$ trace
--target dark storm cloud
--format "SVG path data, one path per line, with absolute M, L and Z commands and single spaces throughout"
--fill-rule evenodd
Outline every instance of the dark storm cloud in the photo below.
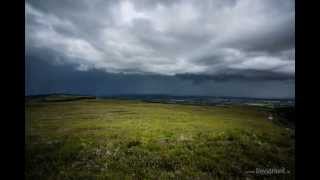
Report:
M 201 87 L 191 88 L 190 93 L 204 93 L 203 87 L 211 88 L 215 87 L 225 89 L 223 83 L 233 87 L 237 86 L 242 87 L 264 82 L 277 82 L 280 87 L 284 87 L 282 83 L 294 80 L 295 66 L 295 9 L 294 0 L 268 0 L 264 1 L 250 0 L 204 0 L 200 2 L 196 0 L 69 0 L 50 1 L 26 0 L 26 62 L 34 64 L 36 59 L 46 61 L 42 63 L 58 65 L 65 69 L 59 78 L 61 82 L 65 82 L 62 77 L 79 76 L 85 78 L 88 74 L 93 80 L 84 84 L 91 84 L 92 92 L 97 85 L 92 83 L 96 80 L 101 82 L 100 78 L 107 74 L 107 77 L 126 77 L 122 84 L 132 77 L 139 77 L 138 85 L 133 85 L 132 91 L 144 91 L 142 87 L 153 87 L 168 92 L 163 88 L 157 86 L 148 78 L 157 77 L 157 82 L 163 85 L 173 85 L 178 84 L 182 87 L 191 87 L 194 82 L 201 82 Z M 106 82 L 120 83 L 111 78 Z M 100 76 L 92 76 L 98 72 Z M 208 85 L 214 82 L 215 86 Z M 66 82 L 65 86 L 71 88 Z
M 254 70 L 240 70 L 238 71 L 230 71 L 222 72 L 218 74 L 214 75 L 205 75 L 185 74 L 178 74 L 174 76 L 178 77 L 178 78 L 191 80 L 196 83 L 202 83 L 209 80 L 224 82 L 225 81 L 232 81 L 234 80 L 242 82 L 245 81 L 264 81 L 268 80 L 273 81 L 271 80 L 281 81 L 294 80 L 294 77 L 285 73 L 278 73 L 272 72 L 272 73 L 264 71 Z
M 244 81 L 232 79 L 225 82 L 223 81 L 208 79 L 195 84 L 194 77 L 183 78 L 179 76 L 151 75 L 128 75 L 119 73 L 115 74 L 97 70 L 87 71 L 80 71 L 74 70 L 70 64 L 62 66 L 57 64 L 53 65 L 47 61 L 31 55 L 25 58 L 32 59 L 32 61 L 26 61 L 26 95 L 37 94 L 58 93 L 87 94 L 99 96 L 108 95 L 131 94 L 160 94 L 183 95 L 191 95 L 234 96 L 257 97 L 289 98 L 294 96 L 294 80 L 275 80 L 253 81 Z
M 271 53 L 274 52 L 279 52 L 292 49 L 295 47 L 295 38 L 294 23 L 294 19 L 289 19 L 284 22 L 275 26 L 274 29 L 263 29 L 258 31 L 253 31 L 250 35 L 250 37 L 245 37 L 241 36 L 235 37 L 225 42 L 225 46 L 236 48 L 245 51 L 262 51 Z
M 275 75 L 285 73 L 289 75 L 294 74 L 294 62 L 293 55 L 286 57 L 280 55 L 286 52 L 295 53 L 294 48 L 294 1 L 282 0 L 257 1 L 253 0 L 219 0 L 215 1 L 207 0 L 199 2 L 194 0 L 176 1 L 148 1 L 142 0 L 122 1 L 108 0 L 110 1 L 95 0 L 89 1 L 85 0 L 41 1 L 32 0 L 26 2 L 26 20 L 27 48 L 36 48 L 47 49 L 62 56 L 65 63 L 73 62 L 80 70 L 100 69 L 106 72 L 121 73 L 150 73 L 166 75 L 185 74 L 183 73 L 215 75 L 223 71 L 232 71 L 241 73 L 250 70 L 264 71 L 268 74 L 276 71 Z M 278 66 L 283 66 L 279 70 Z

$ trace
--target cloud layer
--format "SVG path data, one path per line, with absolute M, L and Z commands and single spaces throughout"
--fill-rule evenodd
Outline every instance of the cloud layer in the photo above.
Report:
M 38 94 L 59 93 L 86 94 L 99 96 L 112 95 L 135 94 L 156 94 L 179 95 L 193 95 L 197 96 L 201 95 L 210 96 L 225 96 L 267 98 L 290 98 L 294 97 L 294 80 L 284 79 L 280 80 L 270 79 L 266 79 L 262 80 L 258 78 L 250 81 L 242 78 L 232 76 L 218 77 L 199 75 L 200 76 L 188 75 L 188 77 L 178 75 L 174 76 L 160 75 L 125 74 L 115 73 L 107 73 L 102 70 L 79 71 L 73 68 L 72 65 L 53 65 L 39 57 L 26 57 L 33 60 L 26 62 L 26 87 L 25 91 L 26 95 Z
M 151 0 L 122 1 L 114 0 L 86 0 L 34 1 L 28 0 L 26 4 L 26 53 L 38 56 L 50 55 L 51 58 L 47 58 L 51 63 L 66 64 L 71 65 L 79 71 L 101 70 L 109 73 L 142 74 L 175 75 L 187 77 L 191 75 L 209 77 L 232 77 L 272 79 L 294 79 L 295 65 L 295 9 L 294 0 L 269 0 L 265 1 L 249 0 L 204 0 L 200 1 L 192 0 L 161 1 Z

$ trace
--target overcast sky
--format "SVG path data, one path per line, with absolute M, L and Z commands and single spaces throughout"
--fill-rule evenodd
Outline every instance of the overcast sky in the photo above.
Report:
M 33 94 L 57 92 L 82 93 L 101 95 L 129 93 L 147 94 L 208 95 L 267 97 L 294 97 L 295 59 L 295 5 L 293 0 L 136 0 L 61 0 L 57 1 L 27 0 L 25 5 L 26 17 L 26 94 Z

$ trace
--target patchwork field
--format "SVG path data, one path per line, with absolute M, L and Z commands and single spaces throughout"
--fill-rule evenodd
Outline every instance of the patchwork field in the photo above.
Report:
M 273 179 L 294 179 L 294 130 L 277 123 L 277 116 L 272 121 L 268 120 L 269 112 L 261 107 L 247 106 L 202 106 L 171 104 L 149 103 L 139 101 L 117 100 L 76 99 L 65 101 L 26 101 L 26 179 L 48 179 L 52 180 L 65 179 L 170 179 L 231 179 L 242 178 L 254 179 L 267 177 Z M 251 173 L 258 168 L 263 169 L 273 168 L 280 169 L 285 169 L 287 174 L 264 175 Z

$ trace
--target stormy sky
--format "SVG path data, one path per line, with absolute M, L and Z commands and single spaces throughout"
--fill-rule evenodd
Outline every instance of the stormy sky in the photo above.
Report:
M 295 5 L 293 0 L 139 0 L 61 0 L 57 1 L 27 0 L 25 4 L 26 16 L 26 94 L 64 93 L 74 93 L 98 95 L 139 94 L 205 95 L 220 96 L 272 97 L 280 98 L 294 97 L 295 61 Z

